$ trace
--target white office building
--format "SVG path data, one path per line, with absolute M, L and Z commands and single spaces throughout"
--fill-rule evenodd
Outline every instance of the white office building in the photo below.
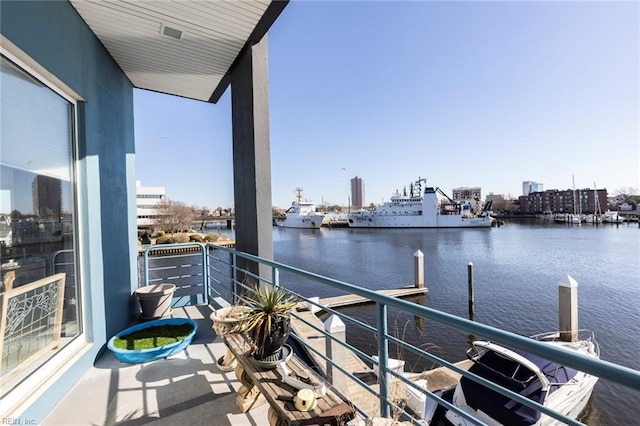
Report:
M 148 228 L 154 225 L 157 214 L 156 210 L 158 205 L 165 199 L 165 187 L 143 187 L 139 181 L 136 181 L 137 226 L 139 228 Z
M 527 196 L 532 193 L 537 192 L 542 192 L 544 191 L 543 184 L 541 183 L 536 182 L 532 181 L 523 181 L 522 186 L 522 194 L 523 196 Z

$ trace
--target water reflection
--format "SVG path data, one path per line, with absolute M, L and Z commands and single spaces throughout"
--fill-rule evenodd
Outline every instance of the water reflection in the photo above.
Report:
M 419 249 L 424 253 L 425 281 L 430 293 L 413 302 L 463 317 L 468 317 L 467 291 L 467 262 L 474 263 L 475 321 L 525 335 L 557 330 L 557 282 L 569 273 L 579 284 L 579 327 L 593 330 L 600 344 L 603 359 L 640 370 L 640 342 L 634 332 L 640 322 L 640 282 L 640 248 L 636 226 L 566 227 L 525 222 L 508 224 L 498 229 L 484 230 L 413 230 L 397 229 L 379 230 L 321 229 L 315 233 L 274 231 L 274 253 L 277 261 L 371 289 L 396 288 L 413 283 L 413 254 Z M 472 337 L 454 329 L 426 320 L 419 321 L 411 314 L 389 312 L 390 328 L 398 328 L 412 345 L 430 347 L 448 361 L 461 361 Z M 633 424 L 635 420 L 637 393 L 599 380 L 594 392 L 596 409 L 590 411 L 587 424 Z M 347 340 L 367 353 L 374 354 L 377 348 L 371 334 L 354 332 L 347 324 Z M 292 286 L 305 296 L 326 296 L 319 292 L 336 292 L 292 277 Z M 375 326 L 375 308 L 367 306 L 345 309 L 344 312 Z M 431 368 L 432 363 L 408 355 L 406 367 Z M 305 239 L 304 248 L 298 243 Z

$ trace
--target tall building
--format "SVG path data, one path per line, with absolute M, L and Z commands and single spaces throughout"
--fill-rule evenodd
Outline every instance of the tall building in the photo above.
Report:
M 522 194 L 523 196 L 527 196 L 532 193 L 538 192 L 542 192 L 544 191 L 542 183 L 535 182 L 531 181 L 523 181 L 522 186 Z
M 62 213 L 62 184 L 60 179 L 42 175 L 37 175 L 32 182 L 33 213 L 41 219 L 51 219 L 60 220 Z
M 365 201 L 364 188 L 364 183 L 362 179 L 357 177 L 351 178 L 351 206 L 356 208 L 360 208 L 364 205 Z
M 165 187 L 143 187 L 139 181 L 136 182 L 137 228 L 148 228 L 154 225 L 157 214 L 156 211 L 157 207 L 165 198 Z

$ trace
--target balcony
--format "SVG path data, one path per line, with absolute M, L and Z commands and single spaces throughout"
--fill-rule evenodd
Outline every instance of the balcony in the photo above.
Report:
M 109 425 L 113 424 L 132 425 L 154 424 L 161 425 L 202 424 L 205 419 L 216 419 L 210 424 L 236 426 L 267 425 L 267 405 L 261 405 L 244 414 L 235 405 L 236 390 L 241 386 L 233 372 L 220 372 L 216 366 L 216 359 L 225 354 L 225 344 L 214 334 L 209 317 L 212 310 L 207 304 L 173 309 L 173 316 L 191 318 L 198 323 L 198 332 L 193 342 L 181 353 L 161 361 L 142 364 L 124 364 L 117 360 L 109 350 L 105 351 L 83 378 L 44 421 L 41 425 Z
M 266 285 L 286 286 L 293 280 L 304 280 L 314 285 L 328 286 L 340 294 L 354 294 L 367 299 L 376 306 L 377 317 L 375 326 L 365 324 L 324 305 L 319 306 L 328 315 L 334 315 L 347 324 L 347 332 L 370 332 L 375 335 L 377 354 L 365 353 L 324 329 L 320 320 L 310 311 L 292 312 L 296 341 L 316 363 L 320 372 L 329 369 L 347 377 L 340 391 L 348 394 L 361 418 L 381 417 L 401 419 L 420 425 L 420 420 L 400 403 L 395 392 L 396 384 L 414 380 L 419 375 L 401 374 L 392 365 L 390 347 L 427 359 L 452 377 L 465 376 L 504 395 L 568 424 L 581 424 L 517 394 L 468 372 L 462 364 L 449 362 L 402 339 L 402 334 L 390 325 L 388 310 L 402 310 L 430 322 L 434 322 L 514 348 L 522 350 L 627 387 L 637 395 L 640 390 L 640 372 L 606 362 L 570 353 L 533 340 L 402 300 L 221 246 L 197 244 L 176 244 L 169 247 L 151 246 L 141 260 L 141 283 L 146 284 L 169 282 L 179 285 L 174 302 L 173 316 L 191 318 L 199 322 L 199 330 L 195 340 L 184 352 L 165 360 L 144 364 L 131 365 L 120 363 L 107 351 L 96 361 L 94 366 L 46 419 L 43 425 L 104 424 L 174 424 L 201 423 L 203 419 L 216 419 L 216 424 L 267 424 L 267 404 L 243 413 L 235 405 L 236 391 L 240 385 L 233 372 L 220 372 L 215 361 L 225 353 L 225 343 L 213 332 L 209 316 L 213 309 L 235 301 L 241 291 L 251 289 L 244 284 L 251 280 Z M 483 424 L 455 407 L 440 395 L 430 390 L 422 392 L 424 397 L 454 411 L 475 424 Z M 345 350 L 348 359 L 360 361 L 338 363 L 323 350 L 326 345 L 336 343 Z M 372 370 L 379 370 L 380 380 L 370 380 Z M 314 305 L 316 301 L 298 294 L 301 301 Z M 165 256 L 153 256 L 153 252 L 165 250 Z M 252 271 L 259 269 L 263 272 L 263 277 Z M 265 268 L 271 273 L 264 276 Z

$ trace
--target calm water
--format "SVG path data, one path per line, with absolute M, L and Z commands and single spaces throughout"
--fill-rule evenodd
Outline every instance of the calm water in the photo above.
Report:
M 393 288 L 410 284 L 413 279 L 413 254 L 418 250 L 424 252 L 427 295 L 413 298 L 414 302 L 460 316 L 467 316 L 467 263 L 474 263 L 475 305 L 476 321 L 525 335 L 557 330 L 557 282 L 568 274 L 579 283 L 579 327 L 593 330 L 600 345 L 602 359 L 640 370 L 640 232 L 637 224 L 618 226 L 570 226 L 531 221 L 511 223 L 495 229 L 441 230 L 391 229 L 369 230 L 343 229 L 306 230 L 274 228 L 274 248 L 276 261 L 371 289 Z M 389 311 L 390 327 L 396 327 L 407 341 L 423 348 L 429 348 L 449 361 L 462 360 L 467 346 L 467 336 L 459 331 L 434 324 L 424 324 L 405 314 Z M 589 413 L 583 421 L 593 425 L 617 425 L 640 424 L 640 393 L 600 380 L 596 386 Z M 284 284 L 306 296 L 337 296 L 336 290 L 320 288 L 282 274 L 281 279 Z M 372 354 L 376 351 L 373 336 L 362 332 L 349 334 L 349 325 L 347 330 L 349 342 Z M 348 314 L 375 325 L 373 308 L 348 308 Z M 404 356 L 408 367 L 417 371 L 432 367 L 424 361 L 390 351 L 390 355 Z

